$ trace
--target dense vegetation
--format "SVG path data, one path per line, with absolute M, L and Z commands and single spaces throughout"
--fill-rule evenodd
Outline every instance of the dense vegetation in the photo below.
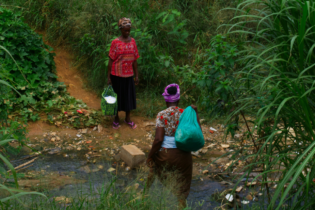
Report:
M 89 86 L 100 94 L 106 83 L 106 75 L 109 47 L 112 40 L 120 34 L 117 24 L 119 18 L 126 16 L 131 18 L 133 23 L 132 36 L 136 39 L 141 57 L 139 61 L 140 83 L 140 97 L 144 96 L 153 101 L 161 92 L 166 85 L 171 82 L 176 82 L 181 84 L 187 103 L 203 101 L 204 97 L 195 97 L 202 89 L 192 88 L 190 80 L 183 81 L 179 73 L 196 68 L 201 69 L 206 55 L 204 54 L 209 45 L 211 39 L 215 34 L 215 30 L 219 24 L 228 20 L 233 16 L 233 12 L 226 12 L 217 14 L 220 8 L 235 4 L 234 1 L 223 2 L 219 1 L 214 2 L 207 0 L 199 1 L 195 0 L 173 1 L 162 1 L 142 0 L 138 1 L 128 0 L 113 1 L 109 0 L 98 0 L 86 2 L 77 0 L 66 1 L 56 0 L 32 0 L 27 2 L 16 0 L 7 0 L 7 5 L 19 5 L 18 11 L 22 11 L 26 21 L 39 30 L 45 30 L 47 39 L 55 45 L 69 46 L 77 57 L 76 64 L 86 76 Z M 152 112 L 147 112 L 148 116 L 153 117 Z M 216 101 L 212 99 L 206 102 Z
M 105 0 L 78 1 L 44 0 L 31 0 L 26 3 L 18 0 L 7 0 L 8 4 L 21 6 L 25 20 L 37 28 L 46 30 L 48 38 L 56 45 L 67 45 L 75 52 L 82 71 L 86 73 L 90 86 L 99 91 L 104 87 L 105 80 L 108 48 L 111 40 L 118 35 L 117 20 L 123 16 L 132 17 L 134 28 L 132 36 L 136 38 L 142 57 L 140 61 L 141 87 L 157 92 L 166 84 L 175 80 L 182 85 L 185 99 L 189 102 L 198 102 L 209 111 L 217 110 L 217 99 L 221 99 L 218 104 L 223 104 L 217 112 L 226 117 L 227 131 L 233 135 L 238 128 L 240 117 L 248 124 L 252 123 L 245 134 L 252 141 L 252 145 L 245 145 L 239 150 L 232 152 L 236 164 L 239 157 L 251 163 L 243 169 L 250 174 L 254 166 L 260 166 L 263 172 L 255 178 L 261 177 L 269 198 L 268 209 L 282 209 L 284 202 L 289 209 L 314 208 L 314 192 L 315 164 L 314 160 L 315 148 L 314 138 L 315 114 L 314 82 L 315 14 L 315 1 L 279 0 L 250 0 L 238 2 L 237 7 L 223 10 L 218 16 L 213 16 L 218 9 L 224 7 L 219 2 L 213 3 L 209 1 L 164 1 L 142 0 L 138 1 L 126 0 L 109 1 Z M 272 197 L 268 185 L 268 174 L 282 172 Z M 224 18 L 234 17 L 228 24 Z M 252 116 L 253 121 L 249 122 L 247 116 Z

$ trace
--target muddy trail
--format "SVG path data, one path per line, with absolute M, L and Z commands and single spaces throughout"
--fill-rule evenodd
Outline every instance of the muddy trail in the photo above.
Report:
M 53 197 L 72 197 L 79 188 L 88 193 L 91 187 L 95 190 L 113 177 L 118 177 L 116 185 L 123 188 L 137 181 L 140 191 L 143 189 L 148 171 L 148 168 L 144 165 L 132 170 L 120 159 L 119 152 L 121 146 L 129 144 L 137 146 L 147 155 L 153 142 L 155 131 L 155 120 L 138 116 L 132 114 L 132 119 L 138 126 L 134 131 L 123 122 L 124 113 L 119 113 L 121 120 L 121 127 L 116 130 L 112 129 L 110 121 L 106 124 L 84 129 L 77 129 L 66 127 L 58 127 L 46 123 L 45 119 L 35 122 L 30 122 L 28 126 L 28 137 L 30 141 L 28 147 L 24 147 L 21 154 L 12 161 L 14 166 L 23 166 L 18 169 L 19 173 L 27 174 L 19 183 L 23 190 L 35 190 L 48 192 Z M 238 146 L 229 138 L 223 142 L 224 126 L 219 124 L 201 125 L 206 142 L 205 147 L 193 154 L 193 180 L 188 202 L 195 209 L 213 209 L 226 203 L 225 195 L 235 186 L 237 180 L 232 180 L 234 174 L 243 175 L 241 170 L 245 163 L 238 161 L 237 166 L 230 170 L 225 171 L 233 161 L 231 155 L 218 159 L 215 163 L 211 163 L 222 155 L 226 154 Z M 70 95 L 85 102 L 89 108 L 100 110 L 100 99 L 96 94 L 85 88 L 83 76 L 72 64 L 73 59 L 67 51 L 57 46 L 55 60 L 58 80 L 65 83 Z M 248 207 L 256 203 L 265 201 L 264 193 L 260 191 L 259 181 L 246 186 L 244 182 L 253 180 L 253 174 L 238 184 L 239 192 L 233 202 L 225 204 L 230 207 L 235 207 L 235 203 Z M 212 126 L 215 131 L 208 129 Z

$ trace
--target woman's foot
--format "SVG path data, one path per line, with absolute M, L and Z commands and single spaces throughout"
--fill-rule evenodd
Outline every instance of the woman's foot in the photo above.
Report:
M 126 119 L 125 122 L 126 123 L 133 129 L 137 128 L 137 126 L 134 122 L 130 121 L 128 122 Z
M 120 126 L 118 121 L 117 124 L 114 120 L 113 125 L 113 129 L 118 129 Z

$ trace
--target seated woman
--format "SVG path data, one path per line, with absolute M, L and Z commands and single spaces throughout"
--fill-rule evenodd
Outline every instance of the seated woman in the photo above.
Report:
M 153 143 L 152 148 L 148 156 L 147 164 L 150 168 L 150 172 L 147 181 L 146 189 L 149 189 L 154 180 L 155 174 L 157 174 L 160 180 L 165 183 L 168 174 L 176 174 L 176 183 L 175 194 L 178 198 L 180 205 L 183 209 L 186 205 L 186 200 L 189 194 L 192 177 L 192 157 L 190 152 L 186 152 L 176 148 L 175 139 L 175 133 L 179 123 L 179 119 L 184 110 L 178 107 L 180 96 L 180 87 L 176 84 L 170 84 L 165 89 L 163 95 L 165 99 L 167 108 L 159 113 L 156 120 L 156 130 L 155 139 Z M 197 111 L 197 106 L 191 105 L 194 110 L 196 111 L 199 125 L 200 123 Z

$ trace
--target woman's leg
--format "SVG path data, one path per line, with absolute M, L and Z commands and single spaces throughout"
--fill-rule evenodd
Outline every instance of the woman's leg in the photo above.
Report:
M 131 122 L 130 118 L 130 114 L 131 112 L 130 111 L 126 111 L 126 116 L 125 120 L 128 124 L 129 123 Z
M 118 112 L 117 113 L 114 120 L 115 123 L 119 123 L 119 119 Z
M 133 122 L 131 121 L 130 116 L 130 111 L 126 111 L 126 115 L 125 122 L 133 129 L 137 128 L 137 125 Z

